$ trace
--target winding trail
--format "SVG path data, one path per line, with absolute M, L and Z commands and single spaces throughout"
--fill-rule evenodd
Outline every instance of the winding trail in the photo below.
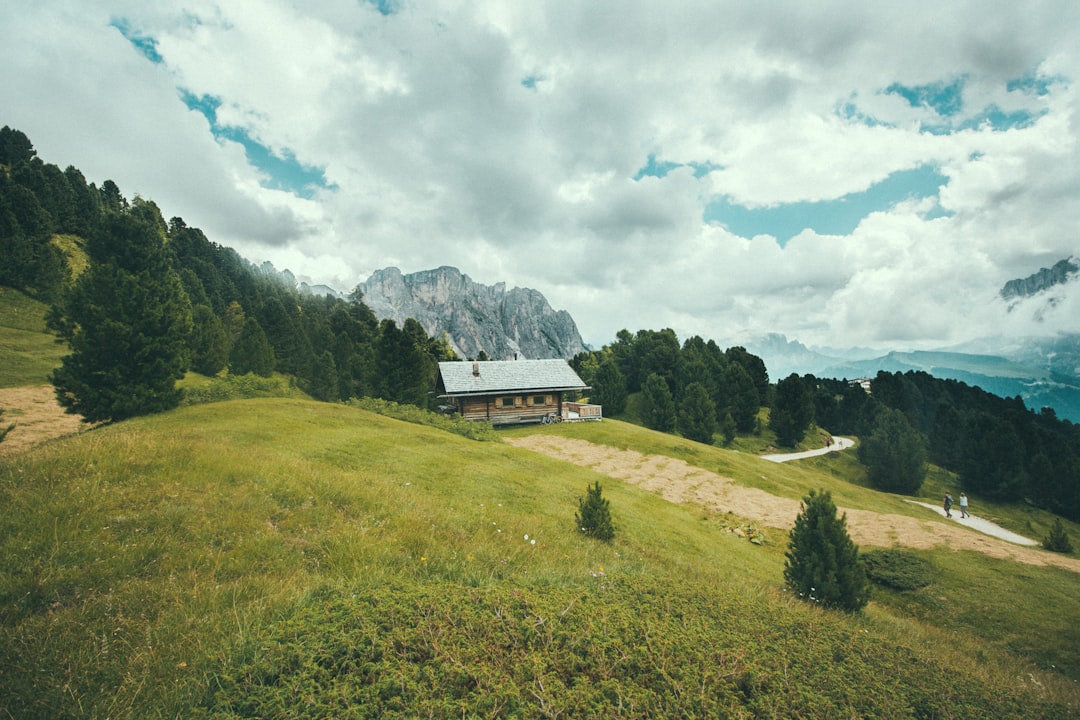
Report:
M 544 434 L 505 439 L 507 443 L 578 465 L 656 493 L 670 502 L 699 505 L 720 512 L 730 512 L 768 527 L 786 531 L 792 527 L 802 505 L 798 500 L 776 496 L 759 489 L 742 486 L 732 479 L 688 464 L 684 460 L 594 444 L 584 440 Z M 1039 566 L 1054 566 L 1080 573 L 1080 560 L 1035 548 L 1016 544 L 960 525 L 958 521 L 943 522 L 929 512 L 926 520 L 904 515 L 846 508 L 838 508 L 846 514 L 849 534 L 858 545 L 889 547 L 896 545 L 924 549 L 942 545 L 953 550 L 973 550 L 991 556 Z M 936 514 L 937 508 L 929 507 Z

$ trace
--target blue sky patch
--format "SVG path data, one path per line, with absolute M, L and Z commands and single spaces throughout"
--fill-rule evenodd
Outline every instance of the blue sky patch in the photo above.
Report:
M 650 154 L 647 159 L 646 164 L 635 173 L 633 180 L 638 181 L 645 177 L 652 177 L 663 178 L 672 170 L 682 167 L 689 167 L 693 169 L 693 177 L 699 179 L 712 172 L 723 168 L 723 166 L 709 162 L 698 162 L 680 163 L 668 161 L 658 162 L 654 153 Z
M 318 189 L 333 188 L 327 183 L 323 169 L 302 164 L 295 157 L 291 151 L 286 150 L 279 154 L 253 139 L 245 129 L 218 124 L 217 111 L 221 104 L 220 98 L 207 95 L 200 96 L 181 90 L 181 98 L 187 107 L 202 114 L 210 124 L 211 132 L 216 139 L 236 142 L 243 146 L 247 160 L 254 167 L 264 174 L 263 186 L 272 189 L 286 191 L 310 200 Z
M 959 114 L 963 107 L 962 94 L 964 82 L 964 78 L 960 78 L 948 84 L 941 82 L 918 86 L 905 86 L 895 82 L 885 89 L 885 94 L 894 94 L 906 99 L 910 106 L 916 108 L 929 107 L 942 117 L 949 117 Z
M 378 10 L 383 16 L 388 16 L 396 12 L 400 4 L 399 0 L 368 0 L 368 2 Z
M 521 79 L 521 85 L 529 89 L 536 89 L 537 84 L 545 79 L 543 76 L 531 74 Z
M 137 33 L 131 26 L 130 22 L 125 18 L 115 18 L 110 21 L 109 25 L 118 30 L 124 38 L 128 40 L 141 54 L 155 64 L 161 64 L 164 60 L 157 49 L 157 41 L 152 37 Z
M 1030 127 L 1041 117 L 1047 113 L 1049 109 L 1044 109 L 1037 113 L 1026 110 L 1019 110 L 1011 112 L 1005 112 L 995 105 L 991 105 L 980 113 L 958 125 L 956 129 L 977 129 L 987 124 L 993 131 L 1003 131 L 1016 128 L 1020 129 Z
M 750 208 L 734 203 L 727 196 L 706 206 L 703 218 L 706 222 L 719 224 L 740 237 L 749 238 L 759 235 L 772 235 L 783 246 L 806 228 L 823 235 L 848 235 L 855 229 L 861 220 L 873 212 L 885 210 L 906 199 L 936 197 L 941 186 L 947 184 L 948 178 L 931 165 L 895 172 L 863 192 L 851 193 L 836 200 L 788 203 L 773 207 Z M 951 214 L 938 207 L 926 216 L 929 220 Z
M 1006 88 L 1008 92 L 1013 92 L 1018 91 L 1023 93 L 1042 97 L 1048 95 L 1052 86 L 1058 84 L 1062 84 L 1066 82 L 1065 78 L 1060 76 L 1041 76 L 1032 72 L 1022 77 L 1010 80 L 1006 83 Z

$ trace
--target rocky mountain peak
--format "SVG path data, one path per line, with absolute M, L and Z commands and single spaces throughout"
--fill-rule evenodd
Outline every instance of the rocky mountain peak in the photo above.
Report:
M 1074 258 L 1060 260 L 1052 268 L 1043 268 L 1028 277 L 1008 281 L 1000 290 L 1001 297 L 1006 300 L 1031 297 L 1052 287 L 1066 283 L 1080 271 L 1080 265 L 1077 265 Z
M 526 288 L 507 289 L 503 282 L 490 286 L 477 283 L 456 268 L 445 266 L 405 275 L 395 266 L 378 270 L 359 286 L 365 303 L 379 319 L 391 319 L 400 324 L 410 317 L 416 319 L 430 335 L 437 337 L 445 333 L 454 349 L 461 357 L 476 357 L 482 349 L 491 359 L 533 358 L 570 358 L 585 348 L 576 324 L 567 311 L 555 311 L 540 292 Z

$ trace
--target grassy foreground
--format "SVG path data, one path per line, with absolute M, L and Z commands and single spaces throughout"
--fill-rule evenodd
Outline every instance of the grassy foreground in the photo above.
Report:
M 963 605 L 940 626 L 933 606 L 951 606 L 964 590 L 939 582 L 920 595 L 884 594 L 859 616 L 828 612 L 792 599 L 780 589 L 785 539 L 773 536 L 761 547 L 730 533 L 698 508 L 672 505 L 634 487 L 600 477 L 619 531 L 613 544 L 590 541 L 573 528 L 577 501 L 596 474 L 498 442 L 477 442 L 348 407 L 291 399 L 256 399 L 200 405 L 96 429 L 9 459 L 0 470 L 0 717 L 39 718 L 274 717 L 881 717 L 896 718 L 1075 717 L 1080 710 L 1076 674 L 1060 668 L 1061 648 L 966 631 Z M 1022 586 L 1030 598 L 1049 598 L 1056 614 L 1076 612 L 1077 577 L 1063 571 L 1023 568 Z M 1035 637 L 1051 632 L 1008 610 L 1007 583 L 965 612 L 1031 625 Z M 614 423 L 560 428 L 559 432 L 625 433 L 625 442 L 667 443 L 673 440 Z M 1009 577 L 1013 564 L 980 559 L 976 570 Z M 961 579 L 969 566 L 959 562 L 947 570 Z M 1075 628 L 1061 642 L 1075 646 Z

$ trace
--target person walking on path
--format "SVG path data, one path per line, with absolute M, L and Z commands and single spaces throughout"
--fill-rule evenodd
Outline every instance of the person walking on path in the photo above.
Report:
M 960 496 L 959 502 L 961 513 L 961 518 L 969 518 L 970 516 L 968 509 L 968 499 L 965 493 L 961 493 Z
M 946 516 L 946 517 L 951 518 L 951 508 L 953 504 L 953 500 L 950 493 L 947 491 L 945 494 L 943 506 Z

